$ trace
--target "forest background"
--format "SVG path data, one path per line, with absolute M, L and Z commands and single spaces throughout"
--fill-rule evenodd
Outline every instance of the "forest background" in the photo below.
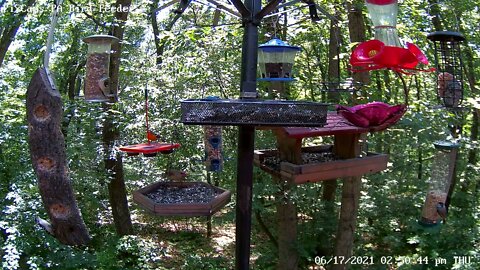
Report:
M 50 67 L 64 102 L 63 130 L 66 140 L 70 176 L 81 212 L 93 241 L 86 247 L 78 248 L 62 245 L 35 224 L 35 217 L 46 217 L 31 164 L 27 140 L 26 89 L 35 70 L 42 65 L 53 2 L 44 0 L 0 0 L 0 254 L 3 269 L 233 269 L 234 249 L 235 199 L 213 219 L 213 235 L 207 239 L 205 218 L 166 218 L 152 217 L 131 202 L 130 192 L 159 180 L 167 167 L 189 171 L 189 180 L 207 181 L 203 160 L 203 139 L 201 126 L 185 126 L 180 123 L 179 99 L 213 96 L 236 99 L 239 95 L 242 29 L 240 20 L 222 12 L 218 25 L 212 25 L 215 10 L 205 1 L 196 1 L 180 16 L 174 12 L 178 4 L 166 7 L 164 0 L 112 1 L 65 0 L 60 11 Z M 478 121 L 480 105 L 477 82 L 480 68 L 480 2 L 476 0 L 429 1 L 405 0 L 400 2 L 398 21 L 399 36 L 418 45 L 433 63 L 433 47 L 425 36 L 436 30 L 455 30 L 463 33 L 466 38 L 462 52 L 465 76 L 465 111 L 457 114 L 438 108 L 434 76 L 426 72 L 404 77 L 410 90 L 410 107 L 401 122 L 383 133 L 373 133 L 368 136 L 368 147 L 376 152 L 390 154 L 388 170 L 363 178 L 354 249 L 353 254 L 375 257 L 391 256 L 395 259 L 388 269 L 425 269 L 417 259 L 447 258 L 446 263 L 437 269 L 480 269 L 479 199 L 480 183 L 480 166 L 478 162 Z M 372 38 L 371 24 L 363 1 L 316 1 L 339 20 L 335 25 L 323 14 L 319 22 L 311 22 L 307 8 L 296 9 L 281 17 L 274 16 L 264 21 L 260 30 L 260 44 L 276 36 L 302 48 L 295 65 L 296 82 L 290 84 L 284 94 L 291 99 L 338 103 L 348 105 L 377 101 L 398 104 L 404 100 L 402 82 L 394 73 L 384 70 L 370 72 L 369 84 L 354 95 L 347 93 L 331 97 L 322 91 L 321 82 L 351 78 L 348 61 L 351 50 L 358 40 L 352 33 L 361 33 L 366 41 Z M 298 253 L 300 270 L 315 265 L 315 256 L 330 255 L 333 248 L 341 188 L 341 180 L 332 201 L 324 200 L 322 183 L 312 183 L 296 187 L 293 199 L 299 211 Z M 122 31 L 122 48 L 118 74 L 119 102 L 109 106 L 83 101 L 81 88 L 85 70 L 86 46 L 81 39 L 92 34 L 107 34 Z M 461 146 L 456 174 L 457 182 L 447 221 L 437 233 L 425 231 L 417 223 L 425 197 L 436 140 L 452 139 L 452 130 Z M 254 217 L 252 239 L 252 260 L 258 269 L 272 269 L 277 262 L 274 195 L 279 189 L 269 176 L 257 169 L 254 174 Z M 147 86 L 150 94 L 150 125 L 161 137 L 183 145 L 174 154 L 152 158 L 130 158 L 115 152 L 112 147 L 144 141 L 144 91 Z M 112 187 L 111 156 L 123 166 L 122 179 L 126 185 L 129 209 L 127 221 L 114 223 L 109 192 Z M 225 127 L 223 132 L 225 164 L 224 171 L 213 176 L 220 186 L 235 192 L 237 128 Z M 256 131 L 256 149 L 275 148 L 275 138 L 269 131 Z M 268 84 L 258 84 L 261 97 L 285 98 L 278 93 L 269 91 Z M 460 264 L 454 256 L 470 256 L 471 264 Z M 306 140 L 306 144 L 330 143 L 328 138 Z M 363 19 L 365 26 L 352 23 L 355 14 Z M 335 74 L 335 58 L 340 58 L 340 74 Z M 377 264 L 364 269 L 387 269 L 385 265 Z M 126 7 L 128 17 L 117 16 Z

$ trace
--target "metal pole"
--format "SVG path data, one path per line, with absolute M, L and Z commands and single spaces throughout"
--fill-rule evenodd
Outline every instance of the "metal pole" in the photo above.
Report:
M 236 270 L 249 270 L 251 226 L 252 202 L 253 170 L 253 160 L 254 146 L 255 126 L 239 126 L 237 157 L 237 186 L 236 209 Z M 243 18 L 244 24 L 244 31 L 242 51 L 241 82 L 240 86 L 241 90 L 240 97 L 243 99 L 252 98 L 256 98 L 257 55 L 258 41 L 258 26 L 254 19 L 254 15 L 258 13 L 261 7 L 261 0 L 245 0 L 244 5 L 250 12 L 251 18 Z

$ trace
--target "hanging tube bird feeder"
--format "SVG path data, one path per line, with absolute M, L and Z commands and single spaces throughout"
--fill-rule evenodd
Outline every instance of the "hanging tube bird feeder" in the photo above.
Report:
M 111 47 L 113 43 L 119 42 L 119 39 L 113 36 L 105 35 L 94 35 L 85 38 L 84 42 L 88 44 L 85 81 L 84 90 L 84 97 L 86 101 L 93 102 L 106 102 L 111 101 L 114 96 L 114 94 L 110 86 L 109 68 L 110 62 Z
M 434 43 L 435 56 L 437 75 L 437 97 L 446 108 L 455 108 L 459 106 L 463 99 L 463 81 L 462 62 L 460 44 L 466 39 L 461 33 L 446 31 L 437 31 L 430 34 L 426 37 Z
M 441 141 L 434 144 L 436 151 L 432 166 L 432 174 L 429 183 L 429 188 L 422 211 L 422 216 L 420 222 L 421 225 L 426 226 L 434 226 L 438 225 L 441 219 L 445 220 L 447 212 L 446 204 L 448 193 L 454 174 L 454 170 L 459 144 L 446 141 Z
M 258 47 L 258 61 L 261 78 L 257 79 L 260 81 L 282 81 L 284 82 L 293 81 L 292 69 L 296 55 L 301 49 L 300 47 L 287 45 L 287 43 L 277 38 L 275 38 L 263 44 Z
M 222 143 L 222 126 L 213 126 L 209 125 L 204 127 L 204 133 L 205 155 L 205 163 L 207 171 L 218 172 L 222 170 L 223 166 Z

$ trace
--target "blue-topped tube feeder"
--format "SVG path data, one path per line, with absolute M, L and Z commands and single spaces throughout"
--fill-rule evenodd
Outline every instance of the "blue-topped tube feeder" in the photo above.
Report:
M 292 70 L 296 55 L 301 49 L 300 47 L 287 45 L 287 43 L 277 38 L 274 38 L 258 47 L 258 59 L 260 75 L 259 81 L 274 81 L 285 82 L 294 81 Z

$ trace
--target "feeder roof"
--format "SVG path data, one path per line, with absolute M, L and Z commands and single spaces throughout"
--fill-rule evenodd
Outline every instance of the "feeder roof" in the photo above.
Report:
M 459 148 L 461 144 L 448 141 L 438 141 L 434 143 L 435 148 L 441 150 L 449 150 L 457 148 Z
M 427 35 L 427 38 L 432 41 L 439 41 L 443 42 L 448 41 L 453 41 L 460 42 L 465 40 L 465 39 L 464 35 L 458 32 L 448 31 L 437 31 Z
M 82 40 L 86 43 L 115 43 L 120 41 L 117 37 L 109 35 L 93 35 L 86 37 Z
M 269 41 L 263 44 L 259 45 L 259 49 L 270 52 L 281 52 L 287 50 L 293 50 L 300 51 L 301 49 L 300 47 L 296 46 L 291 46 L 289 45 L 285 42 L 277 38 L 274 38 Z

